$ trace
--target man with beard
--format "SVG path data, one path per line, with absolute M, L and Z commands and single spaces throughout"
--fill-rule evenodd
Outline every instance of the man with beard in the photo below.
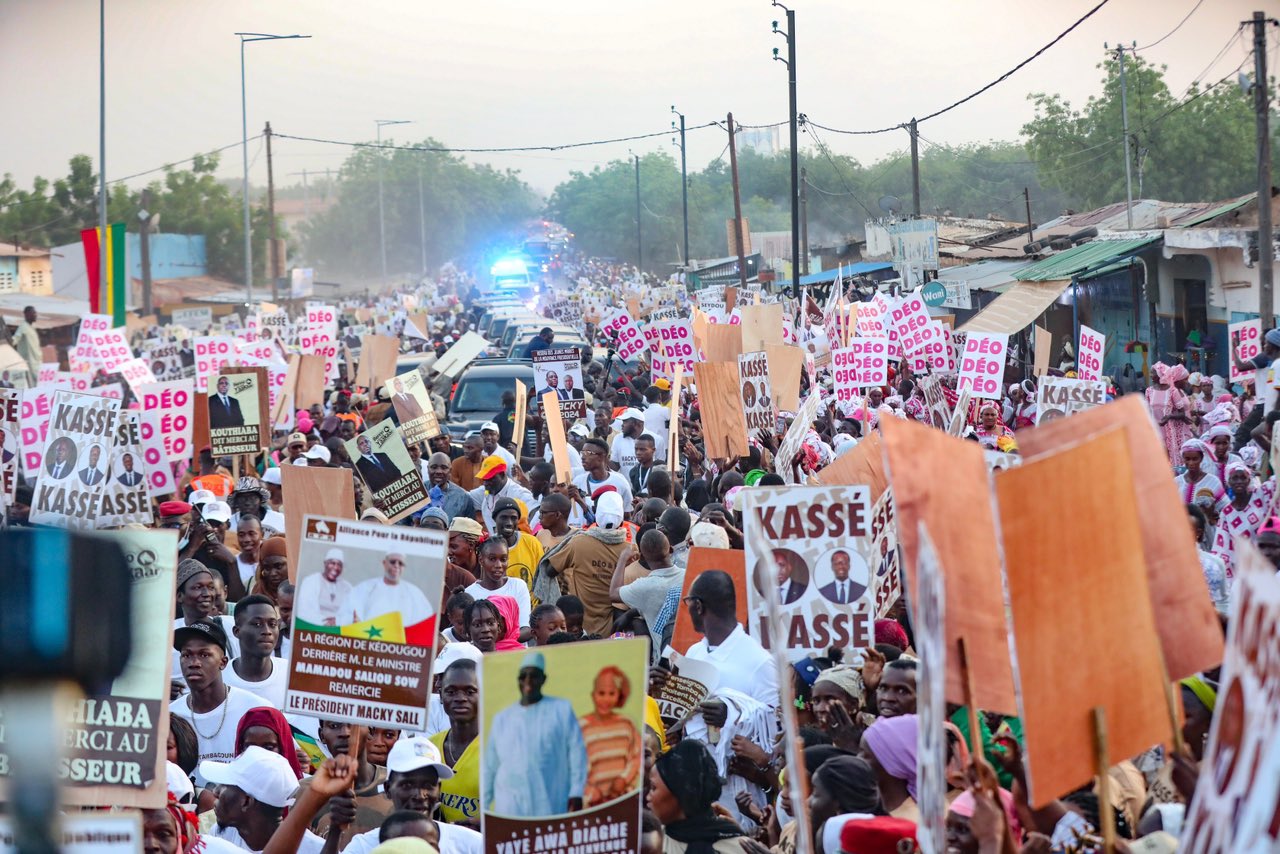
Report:
M 469 493 L 451 481 L 451 461 L 447 453 L 435 452 L 428 458 L 427 471 L 429 483 L 428 494 L 432 505 L 442 509 L 450 522 L 456 517 L 474 518 L 478 510 Z

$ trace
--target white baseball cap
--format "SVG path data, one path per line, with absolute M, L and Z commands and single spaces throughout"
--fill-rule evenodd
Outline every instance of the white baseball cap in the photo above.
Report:
M 197 768 L 206 781 L 218 785 L 230 785 L 235 786 L 258 801 L 273 807 L 282 808 L 293 805 L 295 793 L 298 789 L 298 780 L 287 760 L 279 754 L 258 746 L 249 746 L 231 762 L 226 763 L 209 760 L 202 761 Z
M 172 762 L 166 762 L 166 783 L 168 792 L 172 793 L 179 803 L 186 803 L 194 801 L 194 787 L 192 781 L 181 767 Z
M 495 432 L 500 432 L 498 425 L 494 422 L 485 422 L 480 428 L 480 432 L 491 430 Z
M 391 748 L 387 756 L 386 766 L 389 772 L 405 773 L 427 767 L 433 767 L 441 780 L 453 778 L 455 772 L 444 763 L 439 750 L 434 743 L 424 737 L 402 735 Z
M 302 456 L 307 459 L 318 459 L 326 463 L 331 462 L 331 454 L 328 448 L 322 444 L 317 444 L 304 453 Z
M 454 642 L 445 644 L 434 660 L 432 671 L 434 675 L 443 674 L 448 667 L 455 662 L 464 659 L 479 663 L 483 657 L 479 649 L 469 642 Z
M 189 499 L 189 503 L 196 506 L 203 505 L 216 501 L 217 497 L 212 491 L 204 489 L 200 489 L 192 492 Z
M 202 515 L 206 520 L 215 521 L 226 523 L 231 519 L 232 513 L 230 506 L 226 502 L 220 501 L 213 501 L 204 506 L 202 510 Z
M 297 466 L 307 466 L 308 462 L 305 456 L 301 456 L 292 461 L 292 465 Z
M 261 479 L 264 484 L 267 484 L 280 486 L 282 482 L 281 479 L 281 473 L 279 467 L 271 467 L 265 471 Z
M 568 433 L 578 435 L 585 437 L 590 435 L 590 430 L 585 425 L 577 424 L 569 429 Z
M 627 408 L 621 415 L 619 420 L 624 421 L 632 419 L 644 421 L 644 415 L 641 410 L 634 408 Z
M 624 513 L 624 503 L 621 494 L 615 491 L 609 491 L 600 495 L 596 502 L 595 516 L 597 521 L 602 528 L 617 528 L 622 525 Z

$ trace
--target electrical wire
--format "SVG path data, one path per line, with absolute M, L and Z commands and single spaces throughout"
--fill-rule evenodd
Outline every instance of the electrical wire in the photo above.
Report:
M 828 146 L 820 139 L 816 133 L 810 130 L 810 134 L 828 162 L 836 173 L 848 193 L 869 215 L 873 217 L 877 216 L 861 199 L 852 189 L 844 175 L 843 171 L 831 156 Z
M 668 128 L 658 132 L 621 137 L 552 145 L 541 145 L 498 147 L 403 146 L 386 143 L 353 142 L 279 133 L 273 135 L 279 138 L 299 141 L 380 150 L 449 153 L 499 153 L 555 151 L 641 140 L 670 135 L 672 131 Z M 686 127 L 687 132 L 721 125 L 716 122 L 708 122 L 703 124 Z
M 1148 50 L 1160 44 L 1177 32 L 1201 6 L 1205 0 L 1198 0 L 1192 8 L 1174 28 L 1159 39 L 1145 46 L 1132 49 L 1138 51 Z

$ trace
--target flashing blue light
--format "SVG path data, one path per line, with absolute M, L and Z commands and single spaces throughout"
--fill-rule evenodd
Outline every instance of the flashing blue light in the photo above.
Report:
M 512 257 L 508 257 L 500 259 L 491 266 L 490 274 L 496 277 L 505 276 L 526 276 L 528 271 L 524 261 L 518 258 Z

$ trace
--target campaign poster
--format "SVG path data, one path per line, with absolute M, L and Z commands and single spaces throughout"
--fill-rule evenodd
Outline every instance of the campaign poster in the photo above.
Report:
M 1193 800 L 1188 809 L 1179 851 L 1194 852 L 1273 852 L 1280 848 L 1280 701 L 1280 636 L 1275 629 L 1280 622 L 1280 579 L 1270 561 L 1248 542 L 1239 541 L 1227 641 L 1214 714 Z
M 917 594 L 911 603 L 911 616 L 916 648 L 920 658 L 917 680 L 917 713 L 919 717 L 916 748 L 918 775 L 918 799 L 921 809 L 917 837 L 922 854 L 943 854 L 947 851 L 945 826 L 948 752 L 947 734 L 944 724 L 947 720 L 945 693 L 947 645 L 945 631 L 945 601 L 944 574 L 924 524 L 919 525 L 919 552 L 916 560 Z
M 886 618 L 903 594 L 902 571 L 897 532 L 897 521 L 892 488 L 886 488 L 874 505 L 871 532 L 872 539 L 871 558 L 874 568 L 875 618 Z
M 442 599 L 447 539 L 441 531 L 366 523 L 309 514 L 303 521 L 297 566 L 290 674 L 284 712 L 393 729 L 420 731 L 426 729 L 432 667 L 439 630 L 436 606 Z
M 912 339 L 916 332 L 928 326 L 930 318 L 926 304 L 923 299 L 920 288 L 905 296 L 891 311 L 892 330 L 896 333 L 897 338 L 906 348 L 906 342 Z
M 558 402 L 561 417 L 564 422 L 571 424 L 577 419 L 586 417 L 586 407 L 579 348 L 537 350 L 532 356 L 536 394 L 540 400 L 548 393 L 554 394 Z
M 872 338 L 889 336 L 885 317 L 882 311 L 882 305 L 874 301 L 854 303 L 853 307 L 855 312 L 855 328 L 859 336 Z
M 1230 323 L 1228 328 L 1230 344 L 1239 360 L 1246 363 L 1261 354 L 1262 336 L 1261 319 L 1255 319 Z M 1252 382 L 1256 376 L 1254 370 L 1238 371 L 1234 359 L 1229 359 L 1230 369 L 1230 382 L 1235 383 Z M 1083 339 L 1084 326 L 1081 333 Z
M 944 325 L 936 321 L 932 321 L 914 330 L 909 337 L 899 340 L 905 354 L 910 362 L 909 366 L 912 371 L 919 374 L 929 370 L 942 373 L 948 368 L 949 354 L 948 346 L 946 342 Z
M 554 301 L 548 306 L 547 315 L 558 322 L 574 328 L 582 328 L 582 318 L 581 307 L 577 301 L 566 298 Z
M 429 501 L 420 470 L 410 457 L 400 431 L 390 420 L 384 420 L 344 444 L 358 474 L 371 494 L 373 503 L 394 522 L 408 515 Z
M 705 660 L 691 659 L 668 646 L 662 657 L 667 661 L 671 674 L 654 697 L 666 729 L 681 729 L 699 711 L 698 707 L 716 689 L 719 679 L 719 671 L 714 663 Z
M 384 386 L 397 418 L 406 443 L 417 444 L 439 435 L 441 431 L 429 391 L 419 370 L 412 370 L 386 381 Z
M 675 375 L 677 362 L 681 364 L 684 376 L 692 376 L 694 363 L 698 360 L 698 352 L 694 344 L 691 322 L 686 317 L 655 324 L 659 336 L 661 356 L 655 355 L 652 361 L 655 376 L 670 379 Z
M 756 435 L 759 430 L 766 430 L 772 435 L 776 428 L 775 406 L 771 388 L 766 351 L 757 351 L 738 355 L 738 363 L 740 382 L 740 398 L 745 416 L 748 437 Z
M 192 433 L 194 410 L 194 381 L 188 378 L 147 385 L 138 390 L 137 396 L 145 412 L 156 412 L 167 459 L 171 462 L 186 461 L 193 458 Z
M 143 823 L 139 814 L 135 812 L 85 812 L 60 815 L 59 822 L 60 843 L 57 849 L 62 854 L 133 854 L 144 849 Z M 0 821 L 0 854 L 10 854 L 17 851 L 17 841 L 10 818 L 4 816 Z
M 138 412 L 141 443 L 140 447 L 143 459 L 148 497 L 156 499 L 176 492 L 176 485 L 171 465 L 167 457 L 159 412 L 155 410 L 142 410 Z
M 963 342 L 957 390 L 970 392 L 973 398 L 1000 400 L 1003 396 L 1003 378 L 1008 341 L 1008 335 L 986 333 L 969 333 Z
M 141 427 L 141 411 L 129 410 L 118 413 L 114 444 L 111 451 L 101 509 L 95 525 L 100 528 L 118 527 L 131 523 L 150 525 L 154 520 L 148 493 L 145 458 L 142 450 Z
M 773 648 L 776 639 L 770 637 L 767 597 L 776 595 L 786 636 L 778 639 L 792 659 L 821 654 L 833 645 L 843 648 L 864 648 L 874 644 L 875 594 L 871 563 L 874 543 L 872 532 L 874 510 L 867 485 L 760 487 L 745 491 L 744 528 L 748 577 L 747 594 L 750 621 L 748 631 L 767 648 Z
M 97 369 L 101 363 L 97 349 L 93 343 L 94 335 L 111 331 L 113 320 L 111 315 L 89 314 L 81 319 L 76 342 L 68 356 L 69 370 L 73 372 L 89 372 Z
M 212 307 L 195 307 L 193 308 L 176 308 L 172 310 L 170 317 L 171 324 L 184 327 L 194 331 L 203 333 L 213 324 Z
M 173 621 L 156 617 L 174 614 L 177 558 L 177 531 L 129 529 L 95 535 L 119 544 L 131 573 L 131 648 L 125 670 L 103 691 L 74 699 L 65 728 L 64 753 L 59 759 L 60 800 L 67 805 L 162 808 L 168 795 L 165 775 Z M 0 777 L 9 774 L 5 740 L 22 736 L 11 728 L 0 727 Z
M 924 397 L 930 425 L 941 430 L 947 430 L 952 417 L 952 410 L 946 396 L 942 379 L 936 376 L 923 376 L 917 381 Z
M 482 830 L 486 854 L 527 851 L 555 854 L 590 851 L 594 854 L 626 854 L 640 850 L 643 763 L 643 714 L 647 679 L 648 639 L 638 638 L 555 645 L 486 655 L 481 662 L 481 790 Z
M 1060 377 L 1044 376 L 1039 378 L 1039 383 L 1036 390 L 1036 424 L 1045 423 L 1105 404 L 1106 400 L 1106 382 L 1102 380 L 1091 380 Z
M 100 512 L 107 476 L 106 470 L 114 443 L 120 401 L 95 395 L 59 390 L 54 396 L 43 457 L 30 514 L 31 524 L 45 524 L 76 529 L 92 529 Z
M 1105 348 L 1105 335 L 1081 323 L 1079 333 L 1079 343 L 1077 363 L 1079 378 L 1087 380 L 1097 380 L 1102 379 Z
M 801 403 L 792 422 L 779 444 L 779 449 L 774 460 L 775 473 L 779 474 L 790 484 L 796 475 L 790 463 L 799 451 L 815 419 L 822 402 L 822 396 L 815 387 L 811 385 L 811 391 Z
M 210 443 L 215 457 L 258 453 L 270 443 L 267 369 L 259 367 L 243 368 L 224 368 L 210 378 L 208 394 L 208 416 Z
M 179 379 L 183 376 L 183 368 L 179 344 L 175 342 L 157 342 L 143 349 L 144 357 L 156 381 L 162 382 Z
M 20 418 L 20 391 L 0 389 L 0 506 L 4 506 L 12 503 L 15 495 L 20 457 L 19 430 Z

